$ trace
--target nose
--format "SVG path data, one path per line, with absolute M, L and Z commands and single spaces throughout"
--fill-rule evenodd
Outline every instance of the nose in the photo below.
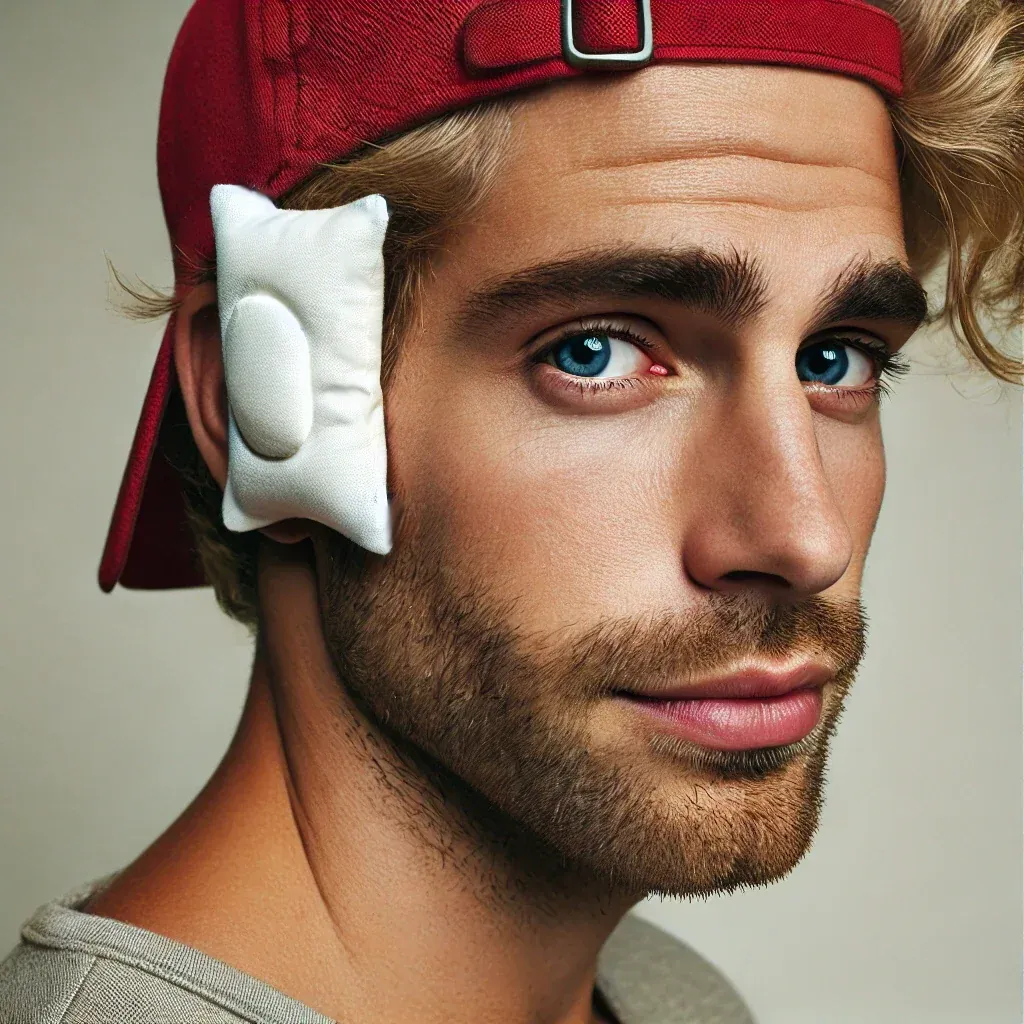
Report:
M 772 387 L 748 384 L 734 389 L 713 414 L 705 420 L 684 480 L 688 512 L 683 547 L 684 566 L 689 577 L 701 587 L 722 591 L 764 590 L 775 600 L 797 601 L 827 589 L 842 577 L 853 556 L 852 536 L 823 466 L 812 412 L 802 387 L 793 377 Z

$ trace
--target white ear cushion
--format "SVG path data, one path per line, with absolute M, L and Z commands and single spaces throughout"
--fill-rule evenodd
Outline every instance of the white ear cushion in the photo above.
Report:
M 228 477 L 223 506 L 224 524 L 233 531 L 253 530 L 290 517 L 311 519 L 331 527 L 372 552 L 386 554 L 391 546 L 386 484 L 387 464 L 380 374 L 384 276 L 382 249 L 388 216 L 383 197 L 370 196 L 334 210 L 282 211 L 264 196 L 236 186 L 219 185 L 210 193 L 217 249 L 219 301 L 226 385 L 229 403 Z
M 313 421 L 313 391 L 309 345 L 301 324 L 284 303 L 271 295 L 252 295 L 239 300 L 222 334 L 223 354 L 229 402 L 244 441 L 255 453 L 271 458 L 286 458 L 296 454 L 309 435 Z

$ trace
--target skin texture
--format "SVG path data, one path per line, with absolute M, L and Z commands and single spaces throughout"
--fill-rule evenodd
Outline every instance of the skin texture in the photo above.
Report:
M 259 578 L 263 621 L 249 702 L 231 751 L 195 804 L 90 909 L 184 940 L 334 1017 L 372 1023 L 407 1021 L 590 1022 L 596 953 L 623 913 L 650 889 L 686 893 L 770 880 L 798 861 L 813 831 L 824 746 L 860 653 L 860 577 L 884 488 L 884 461 L 875 394 L 844 395 L 800 382 L 793 367 L 798 351 L 818 330 L 823 296 L 856 264 L 905 262 L 894 145 L 883 101 L 870 87 L 836 76 L 778 68 L 663 66 L 533 93 L 517 110 L 515 144 L 494 191 L 439 259 L 387 393 L 390 484 L 398 517 L 395 552 L 385 560 L 365 557 L 312 523 L 291 523 L 268 529 Z M 611 688 L 700 680 L 744 664 L 803 659 L 828 672 L 822 721 L 809 742 L 767 766 L 744 758 L 702 760 L 698 749 L 671 742 L 611 695 Z M 755 316 L 726 318 L 665 297 L 614 295 L 548 301 L 467 325 L 467 299 L 526 269 L 583 252 L 683 252 L 699 246 L 756 263 L 762 288 Z M 223 383 L 212 288 L 196 289 L 179 316 L 175 360 L 193 434 L 216 479 L 226 478 Z M 643 334 L 652 347 L 630 367 L 637 384 L 584 394 L 540 356 L 561 327 L 583 318 Z M 824 325 L 863 331 L 895 352 L 914 329 L 908 318 L 871 318 Z

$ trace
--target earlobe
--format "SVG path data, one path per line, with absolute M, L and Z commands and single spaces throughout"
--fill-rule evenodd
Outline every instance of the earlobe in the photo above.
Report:
M 261 529 L 261 533 L 270 539 L 280 544 L 296 544 L 312 537 L 312 524 L 308 519 L 292 518 L 275 523 Z
M 175 369 L 190 428 L 200 453 L 214 479 L 223 490 L 226 483 L 228 459 L 227 448 L 228 422 L 227 401 L 221 344 L 216 285 L 210 281 L 197 286 L 190 291 L 175 315 L 174 352 Z

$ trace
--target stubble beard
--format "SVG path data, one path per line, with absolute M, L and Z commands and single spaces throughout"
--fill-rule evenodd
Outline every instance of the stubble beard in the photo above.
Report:
M 604 622 L 574 631 L 537 635 L 516 630 L 515 603 L 504 602 L 452 560 L 437 539 L 420 536 L 380 563 L 342 539 L 319 562 L 323 630 L 345 695 L 360 721 L 354 730 L 390 792 L 398 794 L 407 823 L 426 844 L 500 898 L 560 894 L 595 886 L 610 894 L 700 896 L 771 882 L 787 873 L 807 851 L 818 824 L 828 746 L 865 644 L 861 605 L 813 598 L 798 604 L 770 604 L 754 596 L 712 594 L 696 615 Z M 799 651 L 824 656 L 839 670 L 825 689 L 821 719 L 807 738 L 785 747 L 743 751 L 710 750 L 649 729 L 620 727 L 597 739 L 591 722 L 614 704 L 614 693 L 662 681 L 698 680 L 745 657 L 786 658 Z

